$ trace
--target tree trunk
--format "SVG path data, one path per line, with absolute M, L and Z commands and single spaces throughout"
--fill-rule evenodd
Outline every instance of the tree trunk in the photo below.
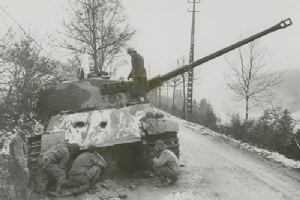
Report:
M 102 11 L 101 14 L 101 33 L 100 31 L 101 37 L 101 41 L 100 50 L 99 57 L 100 57 L 99 64 L 99 68 L 101 73 L 104 69 L 104 65 L 105 57 L 104 51 L 105 51 L 103 42 L 104 40 L 104 33 L 105 29 L 104 24 L 104 15 Z M 111 77 L 111 73 L 110 71 L 110 75 Z M 111 67 L 110 68 L 111 70 Z
M 245 98 L 246 102 L 246 108 L 245 119 L 246 123 L 248 120 L 249 106 L 249 97 L 248 96 Z
M 92 24 L 93 28 L 92 34 L 93 40 L 93 46 L 92 44 L 93 52 L 94 69 L 94 73 L 99 74 L 99 71 L 97 62 L 98 58 L 97 51 L 97 36 L 96 32 L 97 34 L 96 17 L 96 10 L 94 9 L 91 9 Z M 95 0 L 93 0 L 93 8 L 95 7 Z M 91 71 L 93 71 L 92 69 Z

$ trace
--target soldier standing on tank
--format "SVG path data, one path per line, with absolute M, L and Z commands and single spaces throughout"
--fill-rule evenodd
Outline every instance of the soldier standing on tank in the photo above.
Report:
M 146 93 L 148 89 L 148 85 L 147 78 L 146 70 L 144 66 L 144 59 L 136 50 L 132 48 L 128 48 L 127 51 L 127 52 L 131 57 L 132 70 L 128 76 L 128 81 L 131 77 L 133 80 L 134 87 L 132 90 L 132 94 L 133 92 L 134 96 L 139 98 L 141 97 L 145 98 Z
M 14 185 L 15 197 L 18 200 L 24 199 L 25 200 L 27 199 L 28 192 L 27 187 L 29 174 L 27 164 L 27 156 L 28 152 L 27 145 L 27 141 L 26 137 L 30 135 L 30 133 L 34 130 L 32 130 L 31 126 L 27 125 L 28 124 L 24 124 L 20 126 L 21 130 L 16 133 L 11 140 L 10 144 L 9 145 L 9 152 L 10 156 L 9 161 L 9 169 L 10 179 Z
M 96 146 L 92 145 L 90 145 L 87 152 L 81 153 L 75 160 L 72 165 L 71 169 L 68 174 L 69 176 L 68 182 L 69 180 L 70 186 L 76 187 L 84 185 L 94 186 L 96 184 L 100 177 L 103 173 L 103 169 L 106 168 L 107 164 L 104 158 L 97 152 L 96 151 Z
M 68 183 L 66 178 L 66 174 L 67 164 L 69 164 L 70 160 L 78 155 L 80 151 L 80 146 L 77 144 L 74 143 L 70 144 L 58 144 L 52 147 L 48 150 L 40 155 L 40 157 L 38 161 L 40 167 L 46 172 L 48 176 L 51 176 L 55 179 L 56 183 L 56 188 L 55 192 L 58 194 L 62 193 L 61 192 L 61 188 L 67 185 Z
M 160 187 L 164 187 L 169 185 L 173 185 L 177 180 L 177 178 L 180 173 L 180 166 L 179 161 L 177 157 L 172 151 L 168 150 L 166 145 L 165 145 L 163 141 L 159 140 L 155 142 L 155 150 L 157 154 L 155 158 L 154 156 L 153 163 L 153 169 L 156 175 L 160 177 L 161 181 L 161 185 L 157 185 Z

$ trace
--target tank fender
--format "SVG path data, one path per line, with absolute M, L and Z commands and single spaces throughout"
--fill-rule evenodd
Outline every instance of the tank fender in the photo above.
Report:
M 171 120 L 165 119 L 150 118 L 152 119 L 148 119 L 141 121 L 142 129 L 145 132 L 149 135 L 155 135 L 170 132 L 178 132 L 179 130 L 179 126 L 177 122 Z

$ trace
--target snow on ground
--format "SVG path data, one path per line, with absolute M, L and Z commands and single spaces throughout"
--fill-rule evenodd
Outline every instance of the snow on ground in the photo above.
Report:
M 125 180 L 113 180 L 117 186 L 115 190 L 126 194 L 130 200 L 230 200 L 298 200 L 300 196 L 300 174 L 294 171 L 264 159 L 256 154 L 253 154 L 236 147 L 226 140 L 219 137 L 217 133 L 211 131 L 203 127 L 169 116 L 167 116 L 178 121 L 180 128 L 179 134 L 180 150 L 180 162 L 185 166 L 181 168 L 181 174 L 176 184 L 166 188 L 160 188 L 154 187 L 158 180 L 154 178 L 129 178 Z M 97 200 L 104 191 L 100 188 L 97 193 L 91 194 L 85 194 L 75 197 L 62 199 L 64 200 Z M 131 185 L 137 186 L 133 191 L 127 188 Z
M 163 200 L 190 200 L 195 198 L 195 195 L 191 192 L 175 192 L 177 193 L 173 193 L 164 198 Z
M 167 195 L 163 199 L 247 199 L 251 200 L 262 199 L 298 199 L 300 195 L 300 174 L 293 171 L 289 171 L 280 165 L 273 165 L 272 162 L 267 161 L 254 154 L 244 151 L 240 148 L 236 148 L 236 145 L 244 146 L 248 150 L 255 150 L 258 152 L 266 152 L 256 148 L 224 136 L 210 130 L 202 126 L 171 117 L 179 121 L 180 127 L 180 132 L 179 136 L 181 147 L 181 161 L 185 166 L 182 170 L 182 174 L 176 189 L 172 193 Z M 270 155 L 278 159 L 282 157 L 271 152 Z M 284 163 L 288 165 L 289 161 Z
M 171 115 L 167 114 L 166 114 L 169 118 L 177 120 L 184 126 L 189 128 L 197 132 L 205 135 L 205 134 L 223 139 L 230 142 L 233 145 L 240 148 L 253 152 L 257 153 L 257 154 L 262 156 L 267 159 L 281 164 L 287 167 L 295 168 L 296 169 L 300 169 L 300 162 L 290 159 L 286 158 L 285 156 L 280 154 L 276 152 L 271 152 L 267 150 L 252 146 L 247 143 L 244 143 L 238 140 L 234 139 L 229 136 L 224 135 L 213 131 L 203 126 L 189 122 L 185 121 L 186 120 L 179 119 Z M 300 111 L 299 113 L 299 120 L 300 118 Z
M 290 159 L 286 158 L 285 156 L 280 154 L 276 152 L 271 152 L 267 150 L 252 146 L 247 143 L 244 143 L 238 140 L 234 139 L 229 136 L 217 133 L 200 125 L 196 125 L 192 123 L 186 122 L 186 126 L 194 130 L 203 134 L 207 134 L 213 136 L 221 138 L 228 141 L 235 146 L 236 146 L 242 149 L 248 150 L 248 151 L 257 153 L 259 155 L 263 156 L 263 157 L 281 164 L 287 167 L 295 168 L 296 169 L 300 169 L 300 162 Z
M 300 173 L 262 158 L 257 154 L 263 154 L 268 155 L 270 159 L 279 161 L 283 163 L 287 166 L 298 168 L 300 163 L 284 158 L 278 154 L 253 147 L 219 134 L 201 126 L 178 119 L 165 113 L 167 117 L 178 121 L 180 127 L 179 138 L 181 155 L 180 160 L 184 166 L 177 184 L 169 188 L 156 188 L 152 182 L 137 183 L 138 187 L 135 191 L 128 194 L 129 199 L 135 200 L 139 199 L 154 200 L 158 199 L 168 200 L 172 199 L 177 200 L 201 200 L 211 199 L 240 200 L 275 200 L 284 199 L 289 200 L 293 199 L 298 200 L 300 196 Z M 236 148 L 238 145 L 248 150 L 243 152 L 243 148 Z M 256 152 L 255 154 L 249 152 L 251 151 Z

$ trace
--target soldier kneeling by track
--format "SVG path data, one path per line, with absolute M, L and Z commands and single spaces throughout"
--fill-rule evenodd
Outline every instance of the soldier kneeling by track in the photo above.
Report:
M 157 186 L 160 187 L 164 187 L 169 185 L 173 185 L 177 180 L 178 175 L 179 177 L 180 171 L 180 165 L 179 161 L 177 157 L 172 151 L 168 150 L 166 145 L 165 145 L 163 141 L 159 140 L 155 142 L 155 150 L 157 154 L 155 158 L 153 160 L 153 165 L 154 163 L 153 169 L 156 175 L 160 177 L 161 180 L 161 184 Z
M 96 151 L 96 146 L 92 145 L 88 147 L 88 151 L 80 154 L 75 160 L 73 163 L 68 175 L 69 175 L 69 186 L 74 187 L 76 187 L 84 185 L 94 186 L 97 182 L 98 181 L 103 170 L 107 165 L 106 162 L 103 157 L 99 155 Z
M 41 155 L 38 162 L 43 171 L 49 176 L 51 176 L 55 179 L 56 183 L 56 188 L 55 192 L 58 194 L 62 193 L 61 192 L 61 187 L 63 187 L 67 185 L 66 172 L 66 170 L 68 162 L 70 162 L 71 158 L 73 158 L 77 156 L 80 151 L 80 147 L 78 144 L 72 143 L 74 144 L 59 144 L 54 146 L 47 151 L 41 154 Z

